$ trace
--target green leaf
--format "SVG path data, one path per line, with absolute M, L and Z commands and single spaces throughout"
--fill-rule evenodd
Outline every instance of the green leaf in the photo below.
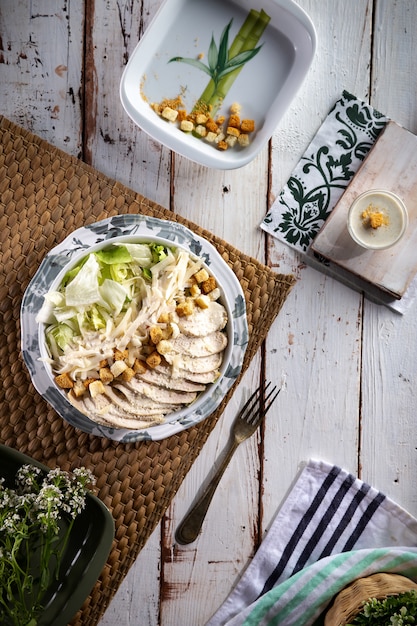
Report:
M 181 62 L 192 66 L 203 71 L 209 75 L 210 77 L 212 74 L 209 67 L 208 67 L 203 63 L 195 59 L 190 58 L 178 57 L 174 57 L 168 61 L 168 63 L 173 62 Z
M 213 35 L 212 37 L 208 52 L 208 63 L 209 67 L 212 72 L 216 69 L 218 62 L 218 52 L 216 44 L 214 40 L 214 39 Z
M 230 28 L 233 20 L 231 20 L 224 29 L 221 36 L 220 40 L 217 67 L 219 71 L 223 70 L 228 60 L 228 37 Z
M 253 58 L 258 53 L 262 46 L 257 47 L 251 50 L 244 51 L 229 59 L 226 65 L 226 68 L 234 68 L 238 66 L 242 65 Z

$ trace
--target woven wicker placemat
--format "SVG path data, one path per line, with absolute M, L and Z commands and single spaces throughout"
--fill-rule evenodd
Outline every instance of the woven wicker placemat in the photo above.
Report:
M 250 336 L 242 374 L 261 344 L 295 281 L 294 276 L 277 274 L 213 235 L 109 178 L 0 116 L 0 288 L 1 334 L 0 441 L 50 466 L 69 470 L 81 465 L 90 468 L 97 478 L 97 494 L 113 514 L 116 528 L 114 543 L 107 563 L 93 590 L 70 624 L 86 626 L 97 623 L 135 559 L 161 518 L 221 414 L 234 389 L 228 395 L 215 413 L 199 425 L 161 441 L 123 444 L 83 433 L 62 420 L 34 389 L 20 353 L 20 305 L 25 290 L 46 253 L 77 228 L 117 214 L 142 214 L 180 222 L 211 241 L 238 277 L 245 295 Z

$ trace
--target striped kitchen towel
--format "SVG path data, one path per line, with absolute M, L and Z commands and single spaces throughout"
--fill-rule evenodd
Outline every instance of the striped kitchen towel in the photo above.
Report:
M 345 470 L 322 461 L 310 461 L 305 467 L 279 511 L 255 556 L 235 588 L 206 626 L 312 626 L 330 603 L 334 595 L 353 580 L 380 571 L 401 573 L 417 581 L 417 520 L 399 506 L 376 489 L 358 479 Z

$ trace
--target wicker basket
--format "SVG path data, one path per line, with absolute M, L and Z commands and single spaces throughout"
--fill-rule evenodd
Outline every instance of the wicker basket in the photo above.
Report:
M 417 589 L 417 584 L 408 578 L 397 574 L 378 573 L 367 577 L 357 579 L 336 595 L 333 603 L 325 616 L 324 626 L 344 626 L 352 620 L 363 609 L 363 602 L 371 598 L 381 599 L 392 595 L 396 595 L 412 589 Z

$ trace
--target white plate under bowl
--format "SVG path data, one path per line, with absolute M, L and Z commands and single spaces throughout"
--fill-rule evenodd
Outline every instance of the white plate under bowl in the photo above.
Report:
M 248 340 L 248 332 L 244 294 L 237 278 L 218 252 L 209 242 L 178 223 L 140 215 L 119 215 L 76 230 L 46 255 L 24 294 L 21 309 L 21 334 L 22 354 L 29 371 L 34 387 L 44 397 L 60 416 L 75 427 L 85 432 L 123 442 L 146 440 L 159 440 L 184 430 L 200 422 L 214 412 L 240 373 Z M 229 319 L 227 324 L 228 342 L 218 380 L 212 384 L 189 406 L 168 416 L 165 423 L 142 430 L 134 430 L 106 427 L 95 423 L 70 404 L 64 392 L 56 386 L 50 366 L 42 360 L 46 355 L 44 332 L 44 325 L 37 322 L 36 317 L 44 301 L 44 295 L 49 291 L 58 287 L 65 273 L 90 251 L 116 241 L 156 241 L 166 245 L 182 247 L 195 256 L 201 258 L 218 282 L 222 295 L 220 300 L 227 310 Z
M 264 0 L 261 5 L 258 0 L 166 0 L 156 15 L 133 52 L 122 76 L 120 88 L 121 101 L 127 113 L 137 125 L 162 144 L 197 163 L 216 169 L 234 169 L 244 166 L 254 158 L 270 138 L 305 78 L 315 53 L 316 37 L 314 26 L 305 12 L 291 0 Z M 174 124 L 166 122 L 152 110 L 149 103 L 158 102 L 181 95 L 187 111 L 191 110 L 208 83 L 210 77 L 200 70 L 180 62 L 167 63 L 172 58 L 178 56 L 197 59 L 200 54 L 204 55 L 201 60 L 207 64 L 207 55 L 212 35 L 217 45 L 224 27 L 233 19 L 229 37 L 229 45 L 251 9 L 262 9 L 272 18 L 259 41 L 262 47 L 258 54 L 246 63 L 226 97 L 219 113 L 227 114 L 231 104 L 237 102 L 241 107 L 242 117 L 255 120 L 257 129 L 249 146 L 221 151 L 205 141 L 184 133 Z

